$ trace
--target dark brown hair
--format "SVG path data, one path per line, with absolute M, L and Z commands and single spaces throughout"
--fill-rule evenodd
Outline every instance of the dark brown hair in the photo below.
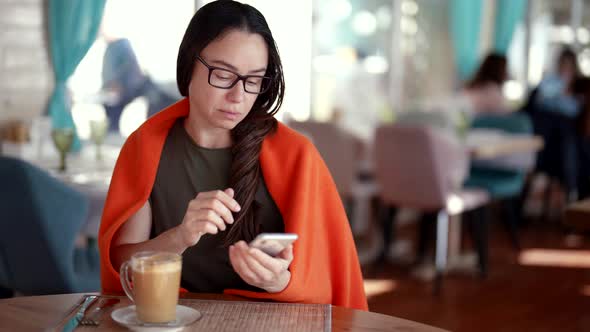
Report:
M 580 76 L 580 72 L 578 64 L 577 57 L 576 53 L 570 48 L 566 46 L 566 47 L 562 48 L 559 54 L 557 61 L 557 70 L 559 74 L 561 74 L 564 66 L 568 63 L 572 66 L 573 72 L 572 82 L 565 82 L 568 83 L 573 83 L 573 80 L 579 76 Z M 570 88 L 572 87 L 567 87 Z
M 282 65 L 276 44 L 264 16 L 252 6 L 229 0 L 220 0 L 207 4 L 196 12 L 188 26 L 180 47 L 177 62 L 177 84 L 181 95 L 188 96 L 188 90 L 196 60 L 202 50 L 211 42 L 230 30 L 239 30 L 257 34 L 263 38 L 268 48 L 268 64 L 265 76 L 271 77 L 272 81 L 268 90 L 258 96 L 249 113 L 231 132 L 234 145 L 232 147 L 232 162 L 230 180 L 230 187 L 234 189 L 234 197 L 241 206 L 241 211 L 235 215 L 235 222 L 228 230 L 224 241 L 226 245 L 232 244 L 239 240 L 251 241 L 259 231 L 259 226 L 256 222 L 255 215 L 256 211 L 254 199 L 261 175 L 259 156 L 263 140 L 267 135 L 276 130 L 277 122 L 274 116 L 282 104 L 285 86 Z
M 472 80 L 467 83 L 467 88 L 475 88 L 483 86 L 490 83 L 496 84 L 501 86 L 506 80 L 508 75 L 507 64 L 507 59 L 504 55 L 493 53 L 486 56 Z
M 580 112 L 576 119 L 576 125 L 579 135 L 585 138 L 590 138 L 590 78 L 580 76 L 573 80 L 572 87 L 572 92 L 574 96 L 580 101 Z

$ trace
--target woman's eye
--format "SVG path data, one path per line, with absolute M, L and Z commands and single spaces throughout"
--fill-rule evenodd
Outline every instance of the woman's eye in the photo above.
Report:
M 261 80 L 259 79 L 249 79 L 246 81 L 248 85 L 253 86 L 258 86 L 260 84 Z
M 229 80 L 233 79 L 234 76 L 232 74 L 226 73 L 220 72 L 222 73 L 215 73 L 215 77 L 218 79 L 225 80 Z

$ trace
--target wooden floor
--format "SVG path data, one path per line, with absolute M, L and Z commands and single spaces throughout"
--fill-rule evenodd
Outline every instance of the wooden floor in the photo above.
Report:
M 537 222 L 529 225 L 520 235 L 524 254 L 533 249 L 549 249 L 567 253 L 580 253 L 584 255 L 572 259 L 572 263 L 585 263 L 585 267 L 534 266 L 519 264 L 519 255 L 510 244 L 506 231 L 501 225 L 493 225 L 490 237 L 490 273 L 485 280 L 473 274 L 462 272 L 452 272 L 444 278 L 443 290 L 439 296 L 432 295 L 432 283 L 418 280 L 410 275 L 410 267 L 390 263 L 380 266 L 364 266 L 363 271 L 366 280 L 393 280 L 393 290 L 369 297 L 369 306 L 371 311 L 382 313 L 416 321 L 458 332 L 465 331 L 590 331 L 590 236 L 567 236 L 565 231 L 557 225 Z M 565 263 L 567 257 L 557 257 L 558 262 Z

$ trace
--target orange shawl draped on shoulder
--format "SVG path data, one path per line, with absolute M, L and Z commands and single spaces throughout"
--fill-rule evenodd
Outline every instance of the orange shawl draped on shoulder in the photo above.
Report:
M 261 293 L 227 288 L 224 293 L 260 299 L 270 299 L 283 302 L 324 303 L 358 309 L 367 310 L 367 303 L 357 254 L 348 222 L 339 196 L 330 174 L 319 154 L 310 141 L 280 123 L 278 129 L 264 140 L 260 156 L 262 172 L 267 186 L 282 215 L 285 225 L 285 232 L 297 233 L 299 238 L 294 245 L 294 258 L 290 267 L 291 279 L 287 287 L 279 293 Z M 187 99 L 183 99 L 151 118 L 129 137 L 122 149 L 115 168 L 105 205 L 98 238 L 101 261 L 101 279 L 103 293 L 122 293 L 119 277 L 110 260 L 110 246 L 114 235 L 121 225 L 140 209 L 150 195 L 157 171 L 162 150 L 170 128 L 178 118 L 189 116 L 189 104 Z

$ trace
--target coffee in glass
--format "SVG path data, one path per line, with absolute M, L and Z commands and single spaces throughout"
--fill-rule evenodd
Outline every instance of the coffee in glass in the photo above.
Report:
M 176 321 L 176 308 L 178 301 L 178 297 L 180 284 L 182 263 L 182 256 L 178 254 L 165 252 L 151 252 L 140 252 L 133 255 L 130 260 L 126 262 L 121 266 L 120 273 L 121 283 L 127 295 L 136 305 L 137 316 L 140 321 L 147 323 L 164 323 Z

